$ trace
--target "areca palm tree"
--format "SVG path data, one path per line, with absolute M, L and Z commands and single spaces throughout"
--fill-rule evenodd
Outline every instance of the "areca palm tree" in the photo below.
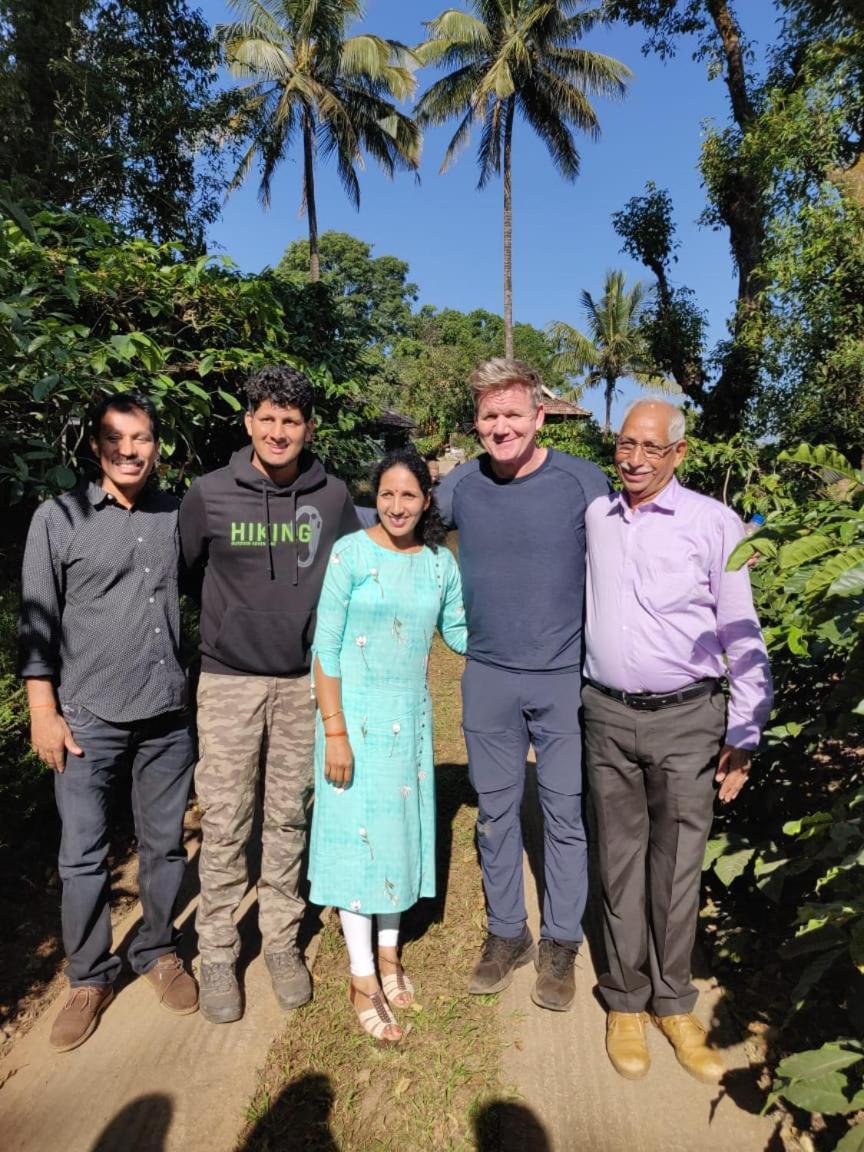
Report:
M 338 175 L 347 195 L 359 209 L 360 193 L 357 169 L 363 165 L 363 151 L 372 156 L 390 177 L 397 169 L 416 170 L 419 163 L 421 134 L 414 120 L 396 106 L 413 96 L 415 56 L 404 44 L 368 34 L 347 36 L 348 24 L 364 15 L 361 0 L 228 0 L 241 20 L 215 28 L 232 74 L 251 81 L 241 89 L 242 105 L 240 123 L 253 137 L 231 185 L 236 188 L 246 177 L 257 157 L 262 165 L 258 197 L 269 206 L 273 175 L 299 136 L 303 157 L 303 205 L 308 219 L 311 281 L 319 280 L 318 229 L 315 193 L 315 161 L 318 153 L 335 160 Z
M 504 296 L 505 356 L 513 356 L 512 283 L 512 139 L 517 111 L 543 141 L 557 170 L 569 181 L 577 177 L 581 166 L 572 128 L 596 137 L 600 131 L 597 116 L 588 98 L 592 94 L 621 96 L 631 71 L 613 58 L 577 47 L 579 41 L 600 18 L 599 9 L 586 9 L 581 0 L 471 0 L 469 13 L 450 8 L 425 24 L 428 39 L 415 50 L 423 63 L 452 69 L 425 92 L 414 111 L 420 125 L 441 124 L 457 116 L 460 121 L 447 149 L 440 171 L 445 172 L 467 141 L 474 123 L 482 125 L 477 158 L 480 172 L 478 188 L 484 188 L 493 175 L 503 174 L 504 214 Z
M 611 431 L 611 411 L 618 380 L 629 378 L 652 390 L 673 394 L 681 390 L 654 364 L 640 325 L 652 291 L 639 282 L 627 289 L 623 271 L 609 271 L 606 275 L 602 297 L 597 302 L 587 290 L 581 291 L 580 304 L 587 323 L 585 333 L 564 322 L 554 322 L 546 329 L 557 350 L 554 362 L 558 369 L 571 376 L 585 373 L 582 385 L 574 389 L 574 399 L 585 388 L 603 384 L 605 391 L 605 432 Z

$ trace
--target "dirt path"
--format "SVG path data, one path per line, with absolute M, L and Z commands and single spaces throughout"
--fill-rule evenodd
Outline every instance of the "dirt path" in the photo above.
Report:
M 577 961 L 576 1000 L 569 1013 L 541 1011 L 529 999 L 535 975 L 532 965 L 518 971 L 511 987 L 501 996 L 502 1080 L 518 1092 L 500 1143 L 501 1152 L 783 1152 L 775 1120 L 757 1115 L 762 1102 L 747 1058 L 746 1041 L 723 1010 L 721 989 L 708 977 L 695 980 L 701 991 L 696 1013 L 711 1030 L 711 1042 L 723 1050 L 729 1069 L 723 1085 L 716 1088 L 699 1084 L 678 1066 L 672 1048 L 656 1029 L 648 1036 L 652 1066 L 644 1081 L 627 1081 L 616 1074 L 604 1054 L 605 1013 L 595 995 L 596 977 L 589 947 L 583 948 Z M 532 853 L 525 861 L 525 884 L 530 926 L 536 937 L 539 920 L 538 889 L 530 860 L 537 861 L 538 817 L 530 792 L 525 806 L 526 838 Z M 589 939 L 598 939 L 598 926 L 591 914 L 586 925 Z
M 8 1152 L 233 1152 L 270 1045 L 286 1026 L 286 1014 L 279 1008 L 272 993 L 253 925 L 257 905 L 250 891 L 239 910 L 244 945 L 246 1011 L 241 1023 L 219 1027 L 208 1024 L 200 1015 L 176 1018 L 158 1006 L 149 986 L 140 979 L 121 984 L 116 999 L 103 1016 L 95 1033 L 81 1048 L 66 1054 L 53 1054 L 47 1042 L 55 1010 L 50 1008 L 0 1063 L 0 1146 Z M 137 904 L 115 927 L 115 947 L 122 952 L 131 937 L 141 913 Z M 184 951 L 195 954 L 193 922 L 197 897 L 190 897 L 177 922 L 185 927 Z M 194 863 L 189 868 L 187 889 L 197 887 Z M 311 964 L 318 943 L 315 936 L 306 951 Z

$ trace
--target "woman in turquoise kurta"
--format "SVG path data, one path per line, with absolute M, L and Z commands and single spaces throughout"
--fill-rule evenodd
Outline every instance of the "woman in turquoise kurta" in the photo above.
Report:
M 351 965 L 351 998 L 363 1026 L 378 1039 L 394 1042 L 402 1036 L 389 1007 L 410 1005 L 414 993 L 398 959 L 398 917 L 419 898 L 435 894 L 435 805 L 431 707 L 427 686 L 428 655 L 436 626 L 451 649 L 465 653 L 466 629 L 459 572 L 451 553 L 441 546 L 444 533 L 431 492 L 428 466 L 412 449 L 386 455 L 375 472 L 377 525 L 339 540 L 332 552 L 319 603 L 314 648 L 314 671 L 319 708 L 315 760 L 315 798 L 310 844 L 311 900 L 339 907 Z M 372 915 L 378 918 L 378 963 L 384 988 L 379 987 L 371 945 Z

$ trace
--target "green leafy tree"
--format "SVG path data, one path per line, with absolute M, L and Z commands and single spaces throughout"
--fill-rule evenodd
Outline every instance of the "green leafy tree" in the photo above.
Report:
M 581 308 L 586 322 L 587 332 L 581 331 L 562 321 L 551 323 L 549 334 L 557 351 L 555 364 L 570 377 L 584 374 L 582 389 L 603 385 L 605 404 L 605 432 L 611 432 L 611 411 L 619 380 L 629 378 L 646 387 L 665 392 L 678 388 L 662 374 L 653 359 L 641 325 L 649 294 L 640 282 L 627 289 L 624 272 L 611 270 L 606 275 L 602 297 L 596 301 L 589 291 L 583 290 L 580 297 Z
M 450 70 L 423 94 L 415 111 L 420 125 L 441 124 L 458 117 L 459 124 L 447 149 L 441 170 L 446 171 L 468 139 L 474 123 L 482 126 L 478 151 L 479 188 L 483 189 L 493 176 L 503 176 L 504 218 L 504 352 L 509 358 L 514 354 L 512 272 L 512 165 L 513 131 L 517 113 L 543 141 L 557 170 L 567 180 L 576 180 L 581 164 L 572 129 L 597 137 L 600 125 L 589 95 L 622 96 L 631 73 L 624 63 L 578 46 L 582 38 L 597 23 L 598 13 L 575 0 L 471 0 L 469 13 L 450 8 L 425 24 L 429 37 L 416 51 L 424 63 Z
M 356 337 L 377 350 L 389 349 L 397 338 L 408 334 L 412 321 L 411 305 L 417 298 L 417 285 L 408 281 L 409 265 L 395 256 L 372 256 L 372 245 L 346 233 L 327 231 L 320 235 L 319 252 L 321 282 L 329 288 L 338 311 Z M 276 274 L 296 284 L 307 280 L 310 254 L 308 240 L 297 240 L 289 245 L 275 270 Z
M 232 184 L 236 187 L 244 180 L 257 158 L 261 168 L 259 192 L 263 204 L 269 204 L 273 174 L 299 138 L 303 160 L 303 206 L 307 215 L 309 238 L 309 278 L 315 282 L 321 277 L 315 185 L 315 164 L 318 151 L 334 159 L 340 180 L 350 200 L 359 208 L 360 192 L 357 170 L 365 150 L 390 177 L 398 169 L 415 171 L 419 165 L 420 133 L 413 119 L 401 111 L 397 104 L 414 93 L 413 56 L 403 44 L 369 34 L 347 35 L 348 25 L 364 13 L 360 0 L 230 0 L 242 20 L 216 28 L 232 74 L 251 81 L 240 89 L 242 112 L 237 126 L 252 137 Z
M 443 442 L 461 427 L 473 423 L 473 404 L 467 382 L 469 375 L 479 362 L 500 354 L 504 330 L 503 317 L 484 310 L 463 313 L 454 309 L 437 309 L 427 304 L 413 318 L 409 334 L 397 341 L 375 385 L 375 396 L 381 403 L 398 408 L 416 421 L 423 435 Z M 552 346 L 545 333 L 527 324 L 517 323 L 514 329 L 514 349 L 517 356 L 535 366 L 547 385 L 558 390 L 566 384 L 565 376 L 554 367 Z
M 15 0 L 0 5 L 0 16 L 7 34 L 0 53 L 0 111 L 5 127 L 0 149 L 0 180 L 58 206 L 108 217 L 129 230 L 160 240 L 180 240 L 193 250 L 202 250 L 205 228 L 218 215 L 225 186 L 217 137 L 228 113 L 228 99 L 215 96 L 215 71 L 219 52 L 205 19 L 184 0 L 154 4 L 148 0 L 22 3 Z
M 704 344 L 705 318 L 689 289 L 672 285 L 671 267 L 677 259 L 676 253 L 679 243 L 676 238 L 669 192 L 648 181 L 644 195 L 630 199 L 623 210 L 612 214 L 613 227 L 623 241 L 622 249 L 634 259 L 642 262 L 655 276 L 656 292 L 645 303 L 641 324 L 651 356 L 656 365 L 675 380 L 682 392 L 700 406 L 705 400 L 708 375 L 704 362 Z

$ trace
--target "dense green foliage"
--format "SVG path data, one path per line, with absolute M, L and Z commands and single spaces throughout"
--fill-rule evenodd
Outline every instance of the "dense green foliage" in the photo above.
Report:
M 35 4 L 22 0 L 4 0 L 0 10 L 0 117 L 4 126 L 0 147 L 0 183 L 15 182 L 16 191 L 55 205 L 109 218 L 129 229 L 159 240 L 183 241 L 191 250 L 203 250 L 205 227 L 217 217 L 225 184 L 217 134 L 229 111 L 229 101 L 214 94 L 218 50 L 207 23 L 187 0 L 172 0 L 157 4 L 142 0 L 56 0 Z
M 710 125 L 703 144 L 701 166 L 707 197 L 703 223 L 727 230 L 739 278 L 738 295 L 727 338 L 712 350 L 703 346 L 704 322 L 691 292 L 670 286 L 669 270 L 676 249 L 669 194 L 650 186 L 614 217 L 626 251 L 646 264 L 657 279 L 658 297 L 650 335 L 655 354 L 702 410 L 703 428 L 709 435 L 749 425 L 760 432 L 830 441 L 856 454 L 862 451 L 861 413 L 864 394 L 864 357 L 861 346 L 861 252 L 864 247 L 862 133 L 864 118 L 864 17 L 859 6 L 842 0 L 777 0 L 778 14 L 785 16 L 777 41 L 760 58 L 747 39 L 747 7 L 722 0 L 607 0 L 606 13 L 646 29 L 646 49 L 671 58 L 685 38 L 696 37 L 696 56 L 707 60 L 714 76 L 722 75 L 730 97 L 731 121 L 724 126 Z
M 0 447 L 3 459 L 0 479 L 7 503 L 35 491 L 70 487 L 80 458 L 88 454 L 84 413 L 95 398 L 108 390 L 139 388 L 155 398 L 165 422 L 161 452 L 168 482 L 181 482 L 184 476 L 222 463 L 239 433 L 239 386 L 252 369 L 264 363 L 288 360 L 304 365 L 318 388 L 320 427 L 317 446 L 326 457 L 348 472 L 366 449 L 351 433 L 358 420 L 344 400 L 360 396 L 351 375 L 357 366 L 340 346 L 335 310 L 328 290 L 322 285 L 292 286 L 273 276 L 242 276 L 224 260 L 184 260 L 173 245 L 129 238 L 99 219 L 42 210 L 28 217 L 20 207 L 0 223 L 0 345 L 3 357 L 0 392 Z
M 706 865 L 729 892 L 717 897 L 713 929 L 719 958 L 782 988 L 785 1018 L 775 1053 L 776 1059 L 818 1037 L 830 1042 L 827 1047 L 785 1058 L 778 1065 L 768 1107 L 779 1096 L 798 1108 L 828 1115 L 854 1114 L 864 1102 L 862 994 L 864 990 L 864 769 L 859 756 L 864 727 L 864 474 L 833 449 L 803 445 L 794 452 L 739 451 L 738 469 L 728 480 L 744 514 L 758 510 L 766 516 L 765 528 L 741 544 L 729 564 L 735 568 L 757 553 L 752 580 L 774 672 L 777 700 L 761 759 L 762 769 L 738 818 L 723 819 L 707 850 Z M 844 1130 L 840 1121 L 832 1130 L 835 1140 Z

